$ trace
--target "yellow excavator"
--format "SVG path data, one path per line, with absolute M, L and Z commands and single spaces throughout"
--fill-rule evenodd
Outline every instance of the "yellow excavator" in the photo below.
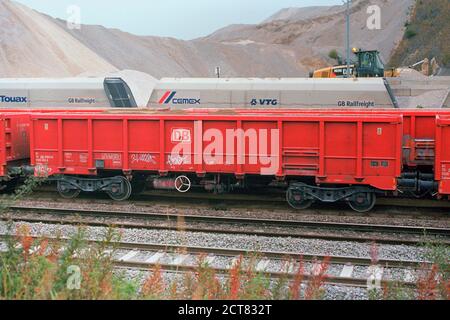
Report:
M 357 61 L 350 64 L 350 77 L 397 77 L 400 75 L 400 71 L 396 68 L 386 69 L 384 64 L 380 56 L 380 52 L 376 50 L 371 50 L 367 51 L 356 48 L 353 48 L 352 52 L 356 55 Z M 341 64 L 333 67 L 329 67 L 317 70 L 311 73 L 311 78 L 343 78 L 347 76 L 347 65 Z M 338 60 L 341 61 L 340 57 Z

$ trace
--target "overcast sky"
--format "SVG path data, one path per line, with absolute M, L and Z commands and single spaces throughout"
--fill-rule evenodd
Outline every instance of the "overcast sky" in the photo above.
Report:
M 68 16 L 67 9 L 69 5 L 78 5 L 81 9 L 81 23 L 86 24 L 96 24 L 116 28 L 136 34 L 143 35 L 169 36 L 184 39 L 190 39 L 207 35 L 218 29 L 230 24 L 241 23 L 251 24 L 260 22 L 273 14 L 282 8 L 341 4 L 342 0 L 125 0 L 16 0 L 49 15 L 67 20 Z

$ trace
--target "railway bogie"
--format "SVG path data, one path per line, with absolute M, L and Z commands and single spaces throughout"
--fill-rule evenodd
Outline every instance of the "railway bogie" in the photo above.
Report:
M 51 180 L 57 180 L 57 190 L 62 197 L 68 199 L 75 198 L 82 192 L 104 192 L 108 194 L 110 198 L 116 201 L 123 201 L 129 199 L 132 194 L 132 184 L 126 177 L 120 176 L 101 178 L 74 177 L 66 175 L 65 176 L 56 177 Z
M 312 186 L 301 183 L 293 183 L 288 189 L 286 194 L 289 205 L 295 209 L 307 209 L 316 202 L 327 203 L 335 203 L 341 201 L 346 201 L 353 210 L 362 213 L 368 212 L 373 209 L 376 204 L 376 189 L 368 187 L 357 186 L 345 187 L 339 187 L 331 188 Z

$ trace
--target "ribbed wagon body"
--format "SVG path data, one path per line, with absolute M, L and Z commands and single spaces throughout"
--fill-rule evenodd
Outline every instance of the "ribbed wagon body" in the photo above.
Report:
M 439 183 L 439 193 L 443 195 L 450 195 L 450 116 L 438 116 L 437 121 L 437 131 L 436 135 L 437 139 L 436 148 L 436 162 L 435 166 L 436 174 L 436 179 Z
M 30 150 L 29 138 L 30 118 L 29 114 L 25 113 L 0 113 L 0 190 L 4 187 L 6 182 L 10 181 L 17 173 L 19 168 L 23 165 L 29 164 Z
M 172 185 L 181 191 L 184 184 L 197 183 L 211 189 L 245 185 L 247 178 L 278 181 L 285 183 L 298 182 L 296 188 L 305 189 L 303 182 L 313 181 L 314 186 L 339 186 L 334 189 L 308 189 L 309 193 L 315 193 L 319 200 L 335 201 L 369 193 L 369 190 L 395 191 L 397 187 L 397 178 L 401 178 L 403 117 L 398 114 L 367 114 L 356 112 L 330 114 L 325 112 L 309 113 L 286 113 L 232 112 L 234 113 L 185 111 L 175 112 L 136 114 L 110 114 L 106 113 L 70 114 L 32 114 L 31 161 L 39 175 L 62 176 L 59 181 L 60 192 L 67 191 L 67 195 L 75 194 L 75 189 L 87 191 L 104 190 L 118 200 L 128 197 L 131 192 L 122 176 L 128 177 L 131 181 L 140 176 L 152 176 L 156 185 L 161 187 Z
M 263 110 L 191 110 L 178 111 L 114 112 L 85 112 L 31 113 L 31 165 L 35 167 L 35 173 L 57 180 L 58 190 L 62 196 L 70 198 L 78 195 L 80 191 L 105 191 L 115 200 L 127 200 L 134 191 L 140 191 L 147 183 L 158 189 L 174 189 L 185 193 L 194 185 L 210 191 L 222 192 L 240 188 L 268 185 L 285 188 L 289 204 L 295 208 L 306 208 L 315 202 L 347 201 L 355 211 L 365 212 L 374 207 L 377 193 L 395 195 L 412 194 L 416 197 L 431 195 L 446 199 L 450 194 L 450 126 L 450 112 L 437 110 Z
M 450 110 L 434 109 L 435 110 L 424 109 L 402 109 L 390 110 L 386 109 L 384 110 L 366 110 L 360 111 L 366 115 L 374 114 L 399 115 L 403 116 L 403 140 L 402 144 L 403 164 L 406 167 L 414 168 L 422 166 L 430 167 L 434 167 L 435 163 L 436 133 L 436 121 L 437 117 L 450 117 Z M 314 114 L 318 112 L 322 112 L 316 109 L 304 110 L 288 110 L 259 110 L 258 113 L 263 114 L 268 113 L 272 114 L 276 113 L 281 114 L 287 113 L 292 114 L 297 112 L 303 114 Z M 328 114 L 352 114 L 353 110 L 348 110 L 330 109 L 332 110 L 322 111 Z M 237 112 L 245 112 L 245 109 L 238 109 Z

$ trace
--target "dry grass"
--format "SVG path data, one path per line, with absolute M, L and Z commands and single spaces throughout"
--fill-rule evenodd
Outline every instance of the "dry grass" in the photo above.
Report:
M 107 231 L 102 242 L 94 245 L 86 242 L 83 227 L 68 241 L 51 241 L 43 238 L 37 240 L 30 236 L 30 229 L 26 225 L 16 228 L 14 237 L 7 239 L 8 250 L 0 254 L 0 299 L 12 299 L 16 300 L 33 299 L 80 300 L 123 299 L 218 300 L 312 300 L 323 299 L 330 260 L 317 261 L 306 282 L 303 259 L 286 261 L 286 270 L 291 269 L 293 265 L 297 266 L 295 277 L 283 277 L 275 281 L 263 273 L 257 271 L 256 264 L 258 256 L 240 257 L 226 275 L 219 275 L 207 263 L 204 255 L 199 255 L 195 272 L 184 274 L 169 282 L 165 279 L 163 270 L 159 267 L 152 270 L 143 282 L 128 279 L 115 269 L 113 256 L 116 243 L 120 241 L 121 236 L 114 228 Z M 448 300 L 450 296 L 450 285 L 448 265 L 448 247 L 435 247 L 430 254 L 434 254 L 434 263 L 430 265 L 423 265 L 419 272 L 415 289 L 394 283 L 370 294 L 370 298 L 375 299 L 395 300 L 402 299 L 435 300 Z M 374 264 L 377 262 L 377 250 L 375 244 L 372 252 Z
M 275 283 L 263 273 L 256 271 L 256 256 L 245 260 L 242 255 L 230 270 L 228 275 L 218 275 L 206 262 L 206 256 L 199 255 L 195 272 L 183 274 L 181 281 L 165 282 L 163 269 L 156 267 L 142 283 L 128 279 L 122 274 L 115 271 L 113 255 L 114 251 L 114 244 L 120 241 L 120 234 L 112 228 L 105 234 L 102 242 L 94 245 L 86 243 L 84 229 L 80 228 L 70 241 L 50 241 L 46 239 L 36 239 L 30 236 L 30 230 L 25 224 L 14 230 L 15 235 L 7 240 L 7 251 L 0 253 L 0 299 L 17 300 L 29 299 L 84 300 L 119 299 L 163 299 L 218 300 L 318 299 L 322 298 L 324 284 L 329 263 L 328 259 L 316 265 L 319 266 L 311 280 L 305 283 L 302 258 L 298 263 L 299 267 L 295 279 L 282 278 Z
M 440 65 L 450 66 L 450 21 L 449 17 L 450 11 L 450 2 L 447 0 L 417 0 L 409 22 L 405 26 L 405 34 L 404 38 L 396 49 L 390 61 L 390 66 L 407 66 L 426 58 L 431 59 L 436 56 Z

